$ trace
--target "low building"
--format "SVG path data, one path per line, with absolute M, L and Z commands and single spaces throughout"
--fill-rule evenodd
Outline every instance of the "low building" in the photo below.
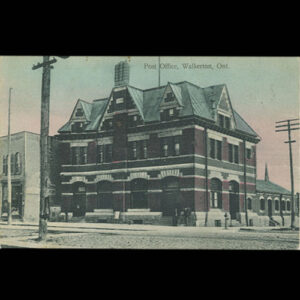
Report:
M 275 226 L 277 225 L 290 227 L 291 223 L 291 212 L 292 208 L 291 201 L 291 192 L 275 183 L 271 182 L 269 178 L 267 165 L 265 171 L 265 176 L 264 180 L 257 179 L 256 184 L 256 196 L 254 199 L 250 198 L 248 200 L 248 209 L 249 221 L 250 225 L 255 226 Z M 299 194 L 294 196 L 295 225 L 299 228 Z
M 25 221 L 38 221 L 39 217 L 40 187 L 40 138 L 39 134 L 24 131 L 11 135 L 11 172 L 12 194 L 12 215 L 13 219 L 19 219 Z M 8 169 L 7 165 L 8 157 L 7 147 L 8 139 L 6 135 L 0 138 L 0 170 L 2 170 L 0 177 L 0 210 L 2 219 L 7 218 L 7 202 L 8 198 L 7 183 L 7 173 Z M 53 137 L 49 137 L 50 143 L 49 160 L 50 158 L 50 190 L 52 190 L 50 197 L 50 206 L 60 206 L 59 192 L 56 195 L 56 186 L 59 191 L 59 177 L 57 175 L 59 172 L 59 166 L 56 162 L 57 144 Z

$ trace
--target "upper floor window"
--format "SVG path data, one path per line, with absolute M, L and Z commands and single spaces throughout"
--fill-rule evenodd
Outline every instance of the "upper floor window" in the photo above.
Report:
M 230 129 L 230 118 L 221 114 L 218 114 L 218 125 L 223 128 Z
M 236 145 L 228 144 L 228 154 L 229 162 L 233 162 L 238 164 L 239 162 L 239 147 Z
M 230 118 L 229 117 L 225 117 L 225 127 L 226 129 L 230 129 L 231 125 L 230 127 Z
M 168 143 L 167 139 L 163 139 L 162 149 L 162 153 L 164 157 L 168 156 L 169 153 L 168 149 L 169 151 Z
M 173 109 L 169 109 L 169 116 L 174 116 L 174 109 L 172 108 Z
M 175 155 L 180 155 L 180 141 L 179 137 L 175 137 L 175 148 L 174 146 L 175 150 Z
M 103 145 L 98 145 L 97 148 L 97 163 L 103 163 L 104 160 L 104 156 Z
M 11 155 L 10 160 L 11 158 L 11 163 L 10 161 L 11 165 L 11 174 L 15 174 L 15 155 Z
M 251 159 L 251 149 L 248 149 L 247 147 L 246 151 L 246 155 L 247 159 Z
M 21 174 L 21 159 L 20 154 L 19 152 L 15 154 L 15 173 L 17 174 Z
M 210 139 L 210 157 L 214 159 L 222 160 L 222 142 L 218 140 Z
M 112 160 L 112 144 L 109 144 L 105 145 L 105 162 L 111 162 Z
M 79 165 L 88 163 L 87 162 L 87 147 L 71 147 L 72 164 L 75 165 Z
M 78 108 L 76 111 L 75 115 L 76 117 L 80 117 L 84 115 L 83 110 L 82 108 Z
M 7 175 L 7 168 L 8 156 L 3 156 L 3 174 Z

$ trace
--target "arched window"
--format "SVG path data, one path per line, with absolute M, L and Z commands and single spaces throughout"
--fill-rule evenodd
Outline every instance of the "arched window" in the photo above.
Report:
M 266 199 L 262 198 L 260 200 L 260 210 L 265 210 L 265 200 Z
M 252 199 L 250 198 L 247 199 L 248 206 L 248 210 L 252 210 Z
M 15 174 L 21 174 L 21 159 L 20 154 L 18 151 L 15 155 Z
M 3 174 L 6 175 L 7 173 L 7 156 L 3 156 Z
M 146 179 L 138 178 L 131 181 L 131 208 L 137 208 L 135 209 L 142 208 L 148 208 L 148 197 L 147 193 L 148 189 L 148 182 Z
M 287 211 L 290 211 L 291 209 L 291 207 L 289 199 L 286 201 L 286 207 Z
M 12 175 L 15 174 L 15 155 L 11 154 L 11 159 L 10 157 L 11 161 L 11 173 Z
M 281 211 L 285 211 L 286 209 L 285 199 L 282 199 L 281 202 Z
M 212 178 L 210 182 L 211 191 L 210 204 L 211 208 L 222 208 L 222 183 L 219 179 L 215 178 Z
M 275 199 L 275 211 L 279 211 L 279 200 L 277 199 Z
M 100 209 L 112 209 L 113 207 L 112 183 L 109 181 L 101 181 L 97 183 L 97 193 L 98 197 L 97 198 L 97 208 Z

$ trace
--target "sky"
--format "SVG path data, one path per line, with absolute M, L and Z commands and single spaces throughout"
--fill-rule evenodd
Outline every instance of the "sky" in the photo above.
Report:
M 265 165 L 267 162 L 270 180 L 290 190 L 290 174 L 288 144 L 284 143 L 287 139 L 287 132 L 275 132 L 275 122 L 288 119 L 299 118 L 299 59 L 295 57 L 170 57 L 160 57 L 161 67 L 161 85 L 171 82 L 189 81 L 201 87 L 222 84 L 226 84 L 233 107 L 262 138 L 257 147 L 257 171 L 258 179 L 264 179 Z M 126 60 L 130 63 L 130 85 L 143 89 L 154 87 L 158 85 L 158 57 L 121 57 L 71 56 L 66 59 L 58 58 L 51 72 L 50 119 L 50 135 L 56 135 L 58 129 L 67 122 L 78 99 L 82 99 L 90 102 L 95 99 L 108 97 L 114 85 L 114 67 L 116 63 Z M 42 61 L 42 56 L 0 56 L 0 136 L 7 135 L 7 119 L 9 87 L 13 87 L 11 102 L 11 133 L 22 131 L 40 132 L 40 109 L 42 69 L 32 70 L 32 66 Z M 295 191 L 300 192 L 299 151 L 299 130 L 294 130 L 291 137 L 298 142 L 292 144 L 293 152 Z M 187 68 L 188 65 L 195 68 Z

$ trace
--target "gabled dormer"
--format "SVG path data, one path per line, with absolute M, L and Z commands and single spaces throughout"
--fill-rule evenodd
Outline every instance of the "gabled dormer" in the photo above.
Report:
M 91 106 L 91 104 L 84 101 L 80 99 L 78 99 L 78 100 L 73 111 L 70 119 L 71 131 L 74 132 L 82 132 L 85 128 L 90 122 Z
M 217 123 L 221 128 L 225 128 L 229 130 L 234 130 L 236 127 L 236 125 L 232 107 L 228 91 L 225 85 L 224 85 L 221 91 L 221 93 L 218 102 L 216 106 L 216 112 L 215 119 Z
M 112 130 L 114 127 L 114 116 L 122 114 L 127 114 L 127 120 L 126 125 L 130 127 L 141 125 L 144 123 L 143 104 L 143 91 L 139 89 L 129 86 L 124 86 L 122 87 L 116 87 L 112 90 L 107 107 L 102 120 L 99 126 L 99 131 L 106 130 Z
M 160 111 L 160 117 L 161 121 L 166 121 L 178 118 L 179 114 L 180 109 L 181 110 L 183 106 L 182 101 L 181 88 L 171 83 L 168 83 L 164 91 L 161 101 L 159 109 Z

